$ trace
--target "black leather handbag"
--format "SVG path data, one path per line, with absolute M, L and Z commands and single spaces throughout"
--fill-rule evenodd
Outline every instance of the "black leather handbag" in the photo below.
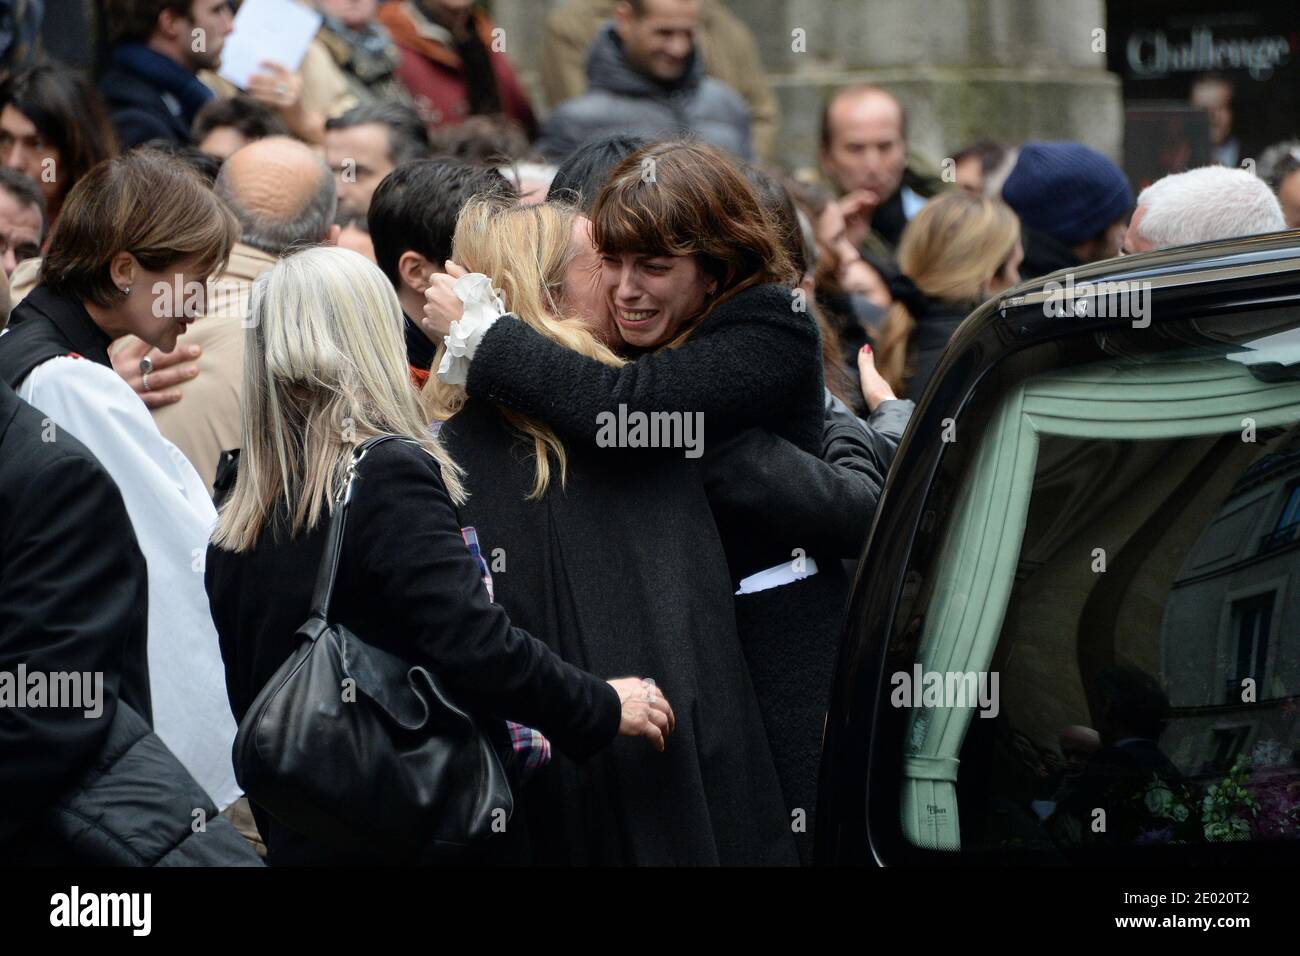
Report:
M 503 827 L 513 811 L 513 797 L 495 744 L 477 721 L 453 702 L 430 671 L 368 643 L 339 624 L 329 624 L 329 612 L 358 462 L 378 443 L 398 436 L 382 436 L 365 441 L 354 453 L 343 495 L 334 509 L 312 599 L 310 618 L 297 632 L 303 642 L 257 696 L 238 728 L 233 755 L 237 779 L 250 798 L 289 828 L 322 843 L 369 858 L 399 862 L 450 862 Z

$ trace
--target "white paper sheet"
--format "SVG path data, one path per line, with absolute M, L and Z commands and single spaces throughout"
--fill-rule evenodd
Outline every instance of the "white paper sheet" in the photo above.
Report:
M 274 61 L 291 70 L 297 70 L 321 23 L 320 14 L 292 0 L 244 0 L 234 20 L 232 33 L 227 37 L 222 50 L 222 62 L 219 75 L 245 90 L 252 76 L 262 71 L 260 65 L 263 60 Z

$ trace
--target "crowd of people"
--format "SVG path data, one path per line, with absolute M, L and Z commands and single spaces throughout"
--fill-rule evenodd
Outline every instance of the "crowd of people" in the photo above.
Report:
M 323 23 L 300 66 L 267 63 L 243 91 L 215 75 L 233 18 L 226 0 L 107 0 L 113 40 L 95 80 L 54 61 L 14 69 L 0 87 L 0 222 L 10 313 L 0 341 L 0 671 L 103 674 L 103 710 L 92 720 L 81 706 L 0 707 L 0 844 L 15 861 L 292 864 L 432 861 L 414 838 L 408 855 L 321 838 L 318 818 L 276 815 L 239 781 L 231 751 L 319 613 L 412 668 L 425 668 L 491 740 L 510 778 L 514 815 L 469 860 L 555 864 L 797 864 L 811 861 L 821 739 L 851 577 L 898 443 L 956 328 L 977 305 L 1030 278 L 1127 253 L 1285 229 L 1300 201 L 1300 148 L 1282 143 L 1262 175 L 1218 165 L 1167 176 L 1136 196 L 1113 161 L 1078 142 L 977 143 L 955 153 L 956 183 L 927 171 L 909 148 L 905 108 L 888 89 L 863 84 L 833 91 L 822 115 L 817 182 L 772 165 L 779 118 L 751 34 L 720 0 L 570 0 L 547 19 L 542 80 L 550 112 L 540 121 L 486 13 L 467 0 L 316 0 Z M 159 799 L 140 802 L 113 841 L 60 822 L 59 808 L 110 812 L 130 776 Z M 149 751 L 151 777 L 122 754 Z M 351 806 L 359 822 L 386 809 Z M 628 421 L 651 422 L 647 442 Z

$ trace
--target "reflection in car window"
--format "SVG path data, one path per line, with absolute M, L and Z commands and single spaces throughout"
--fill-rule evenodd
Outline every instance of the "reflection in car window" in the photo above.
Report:
M 1100 362 L 1032 377 L 1006 396 L 983 433 L 947 519 L 942 545 L 912 626 L 921 631 L 913 673 L 892 675 L 893 705 L 909 707 L 901 803 L 903 831 L 915 845 L 941 849 L 1026 849 L 1300 838 L 1300 420 L 1300 381 L 1259 378 L 1239 361 L 1201 356 Z

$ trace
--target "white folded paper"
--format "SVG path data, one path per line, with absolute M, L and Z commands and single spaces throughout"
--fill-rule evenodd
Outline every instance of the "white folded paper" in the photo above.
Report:
M 737 595 L 749 594 L 785 585 L 815 575 L 818 569 L 814 559 L 807 557 L 795 560 L 787 561 L 749 576 L 741 580 Z
M 246 91 L 252 76 L 263 71 L 262 61 L 273 61 L 291 71 L 298 69 L 322 22 L 321 14 L 293 0 L 244 0 L 234 20 L 232 33 L 226 38 L 221 54 L 220 76 Z

